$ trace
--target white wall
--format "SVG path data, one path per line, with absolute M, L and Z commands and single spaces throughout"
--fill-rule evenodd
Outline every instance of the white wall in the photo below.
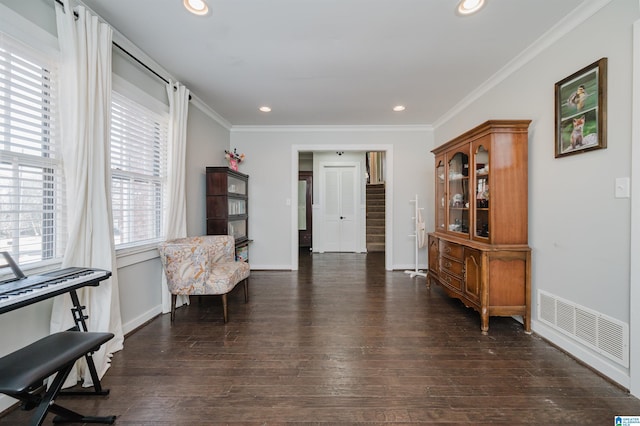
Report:
M 313 171 L 313 153 L 308 153 L 304 152 L 306 153 L 301 153 L 299 156 L 299 165 L 298 167 L 299 171 Z
M 247 155 L 246 161 L 240 165 L 241 171 L 250 175 L 249 192 L 249 234 L 254 243 L 250 245 L 252 269 L 296 269 L 297 247 L 292 241 L 292 231 L 296 217 L 290 204 L 295 205 L 292 192 L 293 178 L 297 179 L 297 155 L 297 151 L 358 151 L 377 150 L 381 145 L 393 149 L 392 164 L 388 168 L 393 171 L 391 209 L 387 209 L 387 214 L 391 214 L 393 219 L 393 240 L 387 243 L 392 261 L 391 267 L 396 270 L 415 266 L 414 242 L 409 236 L 413 230 L 414 207 L 410 201 L 417 194 L 425 202 L 426 221 L 432 229 L 432 214 L 433 186 L 432 182 L 433 164 L 429 153 L 433 146 L 433 134 L 429 126 L 411 127 L 392 127 L 279 127 L 269 128 L 233 127 L 231 135 L 231 145 Z M 426 252 L 423 248 L 420 252 L 421 267 L 426 267 Z
M 230 138 L 230 131 L 218 123 L 209 114 L 207 108 L 199 109 L 202 105 L 192 103 L 189 110 L 186 165 L 187 175 L 186 179 L 187 195 L 187 232 L 189 236 L 206 235 L 206 166 L 223 166 L 227 164 L 224 151 L 229 148 Z
M 630 317 L 629 297 L 630 293 L 630 199 L 614 199 L 614 178 L 630 176 L 631 141 L 632 23 L 640 17 L 637 1 L 613 0 L 593 16 L 571 29 L 568 21 L 561 30 L 568 32 L 498 83 L 436 127 L 436 141 L 438 145 L 488 119 L 532 118 L 529 140 L 529 243 L 532 248 L 532 268 L 533 331 L 554 342 L 628 388 L 629 370 L 547 327 L 537 319 L 536 307 L 538 290 L 544 290 L 555 295 L 627 323 Z M 608 57 L 608 145 L 607 149 L 554 159 L 554 83 L 603 57 Z

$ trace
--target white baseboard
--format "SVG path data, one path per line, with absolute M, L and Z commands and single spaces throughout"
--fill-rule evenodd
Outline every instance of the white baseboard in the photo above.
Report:
M 125 335 L 138 328 L 144 324 L 162 313 L 162 307 L 159 305 L 144 313 L 122 325 L 123 330 L 123 334 Z M 126 341 L 125 346 L 126 348 Z
M 251 263 L 250 266 L 251 270 L 280 270 L 289 271 L 293 270 L 292 266 L 291 264 L 287 265 L 263 265 Z
M 393 270 L 399 270 L 397 271 L 404 270 L 415 270 L 416 265 L 414 264 L 394 264 L 393 266 Z M 428 267 L 428 265 L 424 264 L 419 264 L 418 267 L 419 270 L 426 271 Z
M 291 265 L 279 265 L 259 264 L 251 263 L 251 270 L 257 270 L 255 271 L 264 270 L 281 270 L 289 271 L 293 270 Z M 400 271 L 409 269 L 414 270 L 415 268 L 415 264 L 393 264 L 393 270 Z M 423 271 L 427 271 L 428 265 L 424 263 L 423 265 L 419 265 L 419 269 Z M 318 253 L 317 251 L 313 253 Z
M 630 377 L 628 371 L 611 364 L 586 347 L 548 326 L 544 323 L 540 321 L 535 321 L 532 319 L 531 323 L 532 327 L 532 331 L 539 335 L 568 353 L 575 358 L 586 364 L 626 389 L 630 388 Z

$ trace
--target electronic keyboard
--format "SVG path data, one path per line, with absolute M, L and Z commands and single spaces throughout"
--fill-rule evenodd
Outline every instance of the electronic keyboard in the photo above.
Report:
M 49 272 L 39 275 L 25 276 L 13 280 L 0 282 L 0 314 L 7 312 L 86 286 L 96 286 L 102 281 L 110 277 L 112 273 L 106 270 L 91 268 L 70 267 Z

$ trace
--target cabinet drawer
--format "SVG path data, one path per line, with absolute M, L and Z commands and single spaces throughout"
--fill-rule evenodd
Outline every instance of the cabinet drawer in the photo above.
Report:
M 462 263 L 451 259 L 446 257 L 441 257 L 439 262 L 440 270 L 459 277 L 462 277 L 463 265 Z
M 455 259 L 462 261 L 463 257 L 463 249 L 464 247 L 458 244 L 449 242 L 444 240 L 440 240 L 440 254 L 448 256 Z
M 440 278 L 442 282 L 442 284 L 455 289 L 455 290 L 462 291 L 462 280 L 453 276 L 445 272 L 444 272 L 440 274 Z

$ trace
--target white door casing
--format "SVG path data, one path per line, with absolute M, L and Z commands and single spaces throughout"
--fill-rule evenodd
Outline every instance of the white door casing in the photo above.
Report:
M 346 144 L 291 144 L 290 169 L 290 193 L 292 202 L 290 202 L 291 212 L 290 228 L 291 266 L 291 270 L 298 270 L 299 263 L 298 254 L 298 222 L 292 218 L 297 218 L 297 213 L 299 158 L 300 152 L 313 152 L 358 151 L 374 151 L 385 152 L 386 158 L 385 213 L 385 270 L 393 271 L 394 235 L 393 229 L 394 217 L 394 148 L 393 144 Z M 314 218 L 320 223 L 321 209 L 319 203 L 312 204 Z M 318 228 L 314 238 L 314 245 L 321 243 L 322 237 Z

